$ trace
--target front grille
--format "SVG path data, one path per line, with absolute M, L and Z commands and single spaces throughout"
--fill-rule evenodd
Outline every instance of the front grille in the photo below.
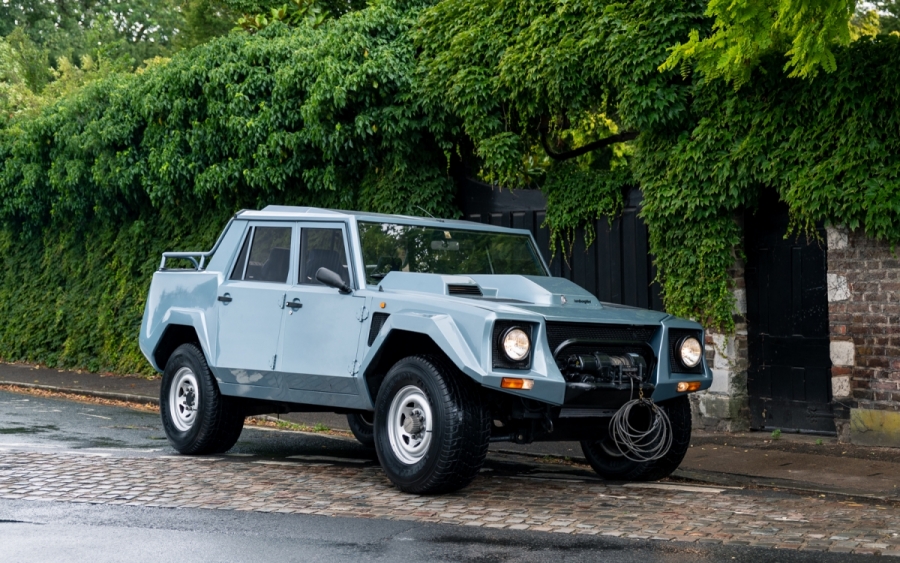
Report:
M 684 367 L 679 359 L 679 355 L 676 349 L 679 343 L 684 337 L 691 336 L 697 338 L 703 348 L 704 344 L 701 338 L 701 332 L 697 330 L 685 329 L 669 329 L 670 372 L 674 373 L 697 374 L 702 374 L 705 358 L 702 358 L 700 363 L 696 366 L 692 368 L 688 368 Z
M 390 314 L 377 312 L 379 313 L 373 313 L 368 338 L 368 346 L 372 346 L 380 331 Z
M 558 347 L 563 343 L 572 339 L 591 341 L 603 344 L 634 344 L 641 345 L 648 344 L 659 330 L 659 326 L 587 324 L 556 322 L 546 322 L 546 329 L 550 350 L 555 353 Z
M 656 356 L 650 342 L 660 329 L 659 325 L 614 325 L 547 322 L 546 327 L 550 349 L 560 370 L 568 381 L 589 382 L 623 383 L 626 379 L 628 369 L 617 367 L 600 369 L 599 371 L 584 370 L 570 365 L 570 360 L 577 355 L 592 356 L 595 352 L 621 358 L 625 355 L 631 353 L 641 356 L 645 365 L 638 371 L 641 381 L 648 381 L 656 365 Z
M 528 369 L 530 366 L 532 354 L 531 352 L 523 361 L 517 362 L 513 362 L 507 357 L 502 349 L 501 339 L 507 330 L 513 327 L 518 327 L 525 330 L 532 342 L 532 352 L 534 348 L 533 339 L 533 328 L 531 324 L 518 321 L 496 321 L 492 333 L 492 365 L 494 368 L 513 369 Z
M 473 296 L 483 296 L 482 292 L 478 285 L 462 284 L 448 284 L 447 288 L 450 295 Z

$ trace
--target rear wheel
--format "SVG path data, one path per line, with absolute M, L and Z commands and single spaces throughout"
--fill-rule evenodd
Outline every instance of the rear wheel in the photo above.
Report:
M 682 461 L 690 445 L 691 429 L 691 414 L 688 396 L 681 396 L 658 404 L 666 412 L 672 425 L 673 440 L 671 448 L 661 459 L 645 462 L 632 461 L 624 456 L 609 437 L 596 441 L 582 441 L 581 446 L 587 460 L 598 475 L 604 479 L 626 481 L 654 481 L 666 477 L 676 470 Z
M 400 360 L 388 373 L 378 392 L 374 422 L 375 447 L 380 462 L 389 479 L 403 491 L 421 494 L 442 493 L 460 489 L 472 481 L 482 466 L 487 453 L 490 435 L 490 415 L 476 388 L 453 367 L 440 358 L 432 356 L 414 356 Z
M 177 348 L 167 362 L 160 391 L 160 411 L 165 433 L 172 447 L 182 454 L 209 454 L 226 452 L 235 444 L 241 434 L 244 419 L 240 406 L 235 399 L 221 395 L 203 354 L 195 344 L 184 344 Z
M 363 445 L 367 447 L 374 447 L 375 440 L 374 435 L 374 414 L 370 412 L 363 412 L 359 413 L 352 413 L 347 415 L 348 425 L 355 438 Z

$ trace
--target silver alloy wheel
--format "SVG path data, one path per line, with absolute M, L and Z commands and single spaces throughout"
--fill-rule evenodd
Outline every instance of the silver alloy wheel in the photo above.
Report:
M 193 371 L 188 367 L 182 367 L 175 373 L 169 395 L 169 403 L 170 419 L 179 431 L 189 431 L 196 419 L 199 408 L 198 381 Z
M 426 395 L 420 388 L 410 385 L 399 390 L 392 400 L 388 414 L 387 427 L 392 451 L 401 462 L 408 465 L 413 465 L 422 459 L 426 454 L 431 441 L 433 421 L 432 412 Z

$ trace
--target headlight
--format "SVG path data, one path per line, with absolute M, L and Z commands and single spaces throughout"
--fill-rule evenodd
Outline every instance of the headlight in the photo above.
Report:
M 699 364 L 702 358 L 703 349 L 699 341 L 693 337 L 686 337 L 680 341 L 678 348 L 680 360 L 684 367 L 689 368 L 694 368 Z
M 503 335 L 501 341 L 503 349 L 507 357 L 514 362 L 518 362 L 524 360 L 528 356 L 530 349 L 530 339 L 527 333 L 522 328 L 514 327 L 506 331 Z

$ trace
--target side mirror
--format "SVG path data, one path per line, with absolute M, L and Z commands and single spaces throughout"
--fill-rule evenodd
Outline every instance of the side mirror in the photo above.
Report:
M 324 285 L 338 289 L 343 294 L 349 294 L 352 290 L 343 280 L 338 274 L 324 267 L 320 267 L 316 273 L 315 278 Z

